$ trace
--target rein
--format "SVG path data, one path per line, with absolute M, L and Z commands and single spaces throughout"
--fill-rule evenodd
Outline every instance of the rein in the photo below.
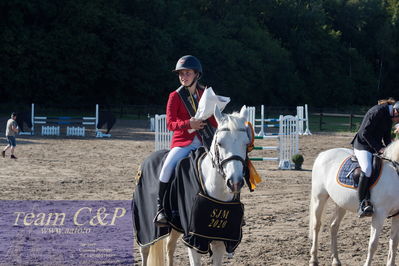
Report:
M 399 176 L 399 163 L 383 156 L 378 154 L 375 154 L 373 155 L 383 160 L 385 160 L 393 164 L 393 166 L 394 166 L 397 173 Z
M 393 166 L 394 166 L 398 176 L 399 176 L 399 163 L 383 156 L 378 154 L 375 154 L 373 155 L 383 160 L 385 160 L 393 164 Z M 397 211 L 397 212 L 392 215 L 391 215 L 387 217 L 388 219 L 396 216 L 399 215 L 399 211 Z
M 201 189 L 203 194 L 208 196 L 210 197 L 206 191 L 201 168 L 201 164 L 204 159 L 207 156 L 205 155 L 211 154 L 207 152 L 203 154 L 202 154 L 200 158 L 198 159 L 197 164 L 197 173 L 200 184 Z M 240 193 L 236 194 L 234 194 L 233 199 L 230 201 L 232 202 L 236 201 L 240 201 Z M 211 160 L 212 162 L 212 159 Z
M 222 160 L 220 157 L 219 146 L 217 142 L 217 133 L 223 131 L 233 131 L 228 128 L 220 128 L 222 129 L 217 129 L 214 136 L 214 156 L 211 155 L 213 154 L 209 151 L 213 168 L 216 168 L 219 174 L 225 179 L 226 179 L 226 175 L 224 171 L 223 167 L 227 162 L 231 161 L 236 160 L 241 162 L 243 166 L 243 174 L 245 173 L 246 165 L 245 159 L 238 155 L 233 155 L 229 157 Z M 246 132 L 246 129 L 238 129 L 234 131 L 241 131 Z

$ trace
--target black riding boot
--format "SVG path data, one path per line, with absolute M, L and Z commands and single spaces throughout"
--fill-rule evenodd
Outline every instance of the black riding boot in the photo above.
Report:
M 163 226 L 168 226 L 168 225 L 165 213 L 164 212 L 163 204 L 163 200 L 168 183 L 165 183 L 160 181 L 159 184 L 159 190 L 158 194 L 157 203 L 158 211 L 154 219 L 154 223 L 158 226 L 162 227 Z
M 360 174 L 358 187 L 359 205 L 358 214 L 359 218 L 361 218 L 367 216 L 372 216 L 373 212 L 373 207 L 370 202 L 369 199 L 370 195 L 369 192 L 369 188 L 370 178 L 365 176 L 363 172 Z

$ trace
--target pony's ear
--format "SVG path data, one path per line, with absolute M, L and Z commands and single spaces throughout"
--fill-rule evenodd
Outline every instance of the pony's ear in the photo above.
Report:
M 246 119 L 248 119 L 247 116 L 247 109 L 245 104 L 244 107 L 243 105 L 240 111 L 240 116 Z
M 218 124 L 220 124 L 221 119 L 222 121 L 223 115 L 220 110 L 218 106 L 216 105 L 215 104 L 214 112 L 214 116 Z

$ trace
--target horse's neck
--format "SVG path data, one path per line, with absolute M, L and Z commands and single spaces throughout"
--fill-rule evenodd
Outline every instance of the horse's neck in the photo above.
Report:
M 203 183 L 205 187 L 205 192 L 210 196 L 216 199 L 223 201 L 230 201 L 233 199 L 233 195 L 227 191 L 226 182 L 222 176 L 218 173 L 217 169 L 212 166 L 212 162 L 210 156 L 206 155 L 201 164 L 201 168 Z

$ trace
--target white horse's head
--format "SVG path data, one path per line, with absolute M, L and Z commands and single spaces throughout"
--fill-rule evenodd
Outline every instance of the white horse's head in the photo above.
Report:
M 245 123 L 247 119 L 247 113 L 246 106 L 242 106 L 240 113 L 236 112 L 228 115 L 223 115 L 217 106 L 216 107 L 214 113 L 218 126 L 211 147 L 211 151 L 213 164 L 217 169 L 220 175 L 224 178 L 227 187 L 231 193 L 239 193 L 244 183 L 243 175 L 246 165 L 245 161 L 247 149 L 247 146 L 250 142 L 250 135 Z
M 388 145 L 384 151 L 384 157 L 385 157 L 393 161 L 399 162 L 399 141 L 397 140 L 394 141 Z

